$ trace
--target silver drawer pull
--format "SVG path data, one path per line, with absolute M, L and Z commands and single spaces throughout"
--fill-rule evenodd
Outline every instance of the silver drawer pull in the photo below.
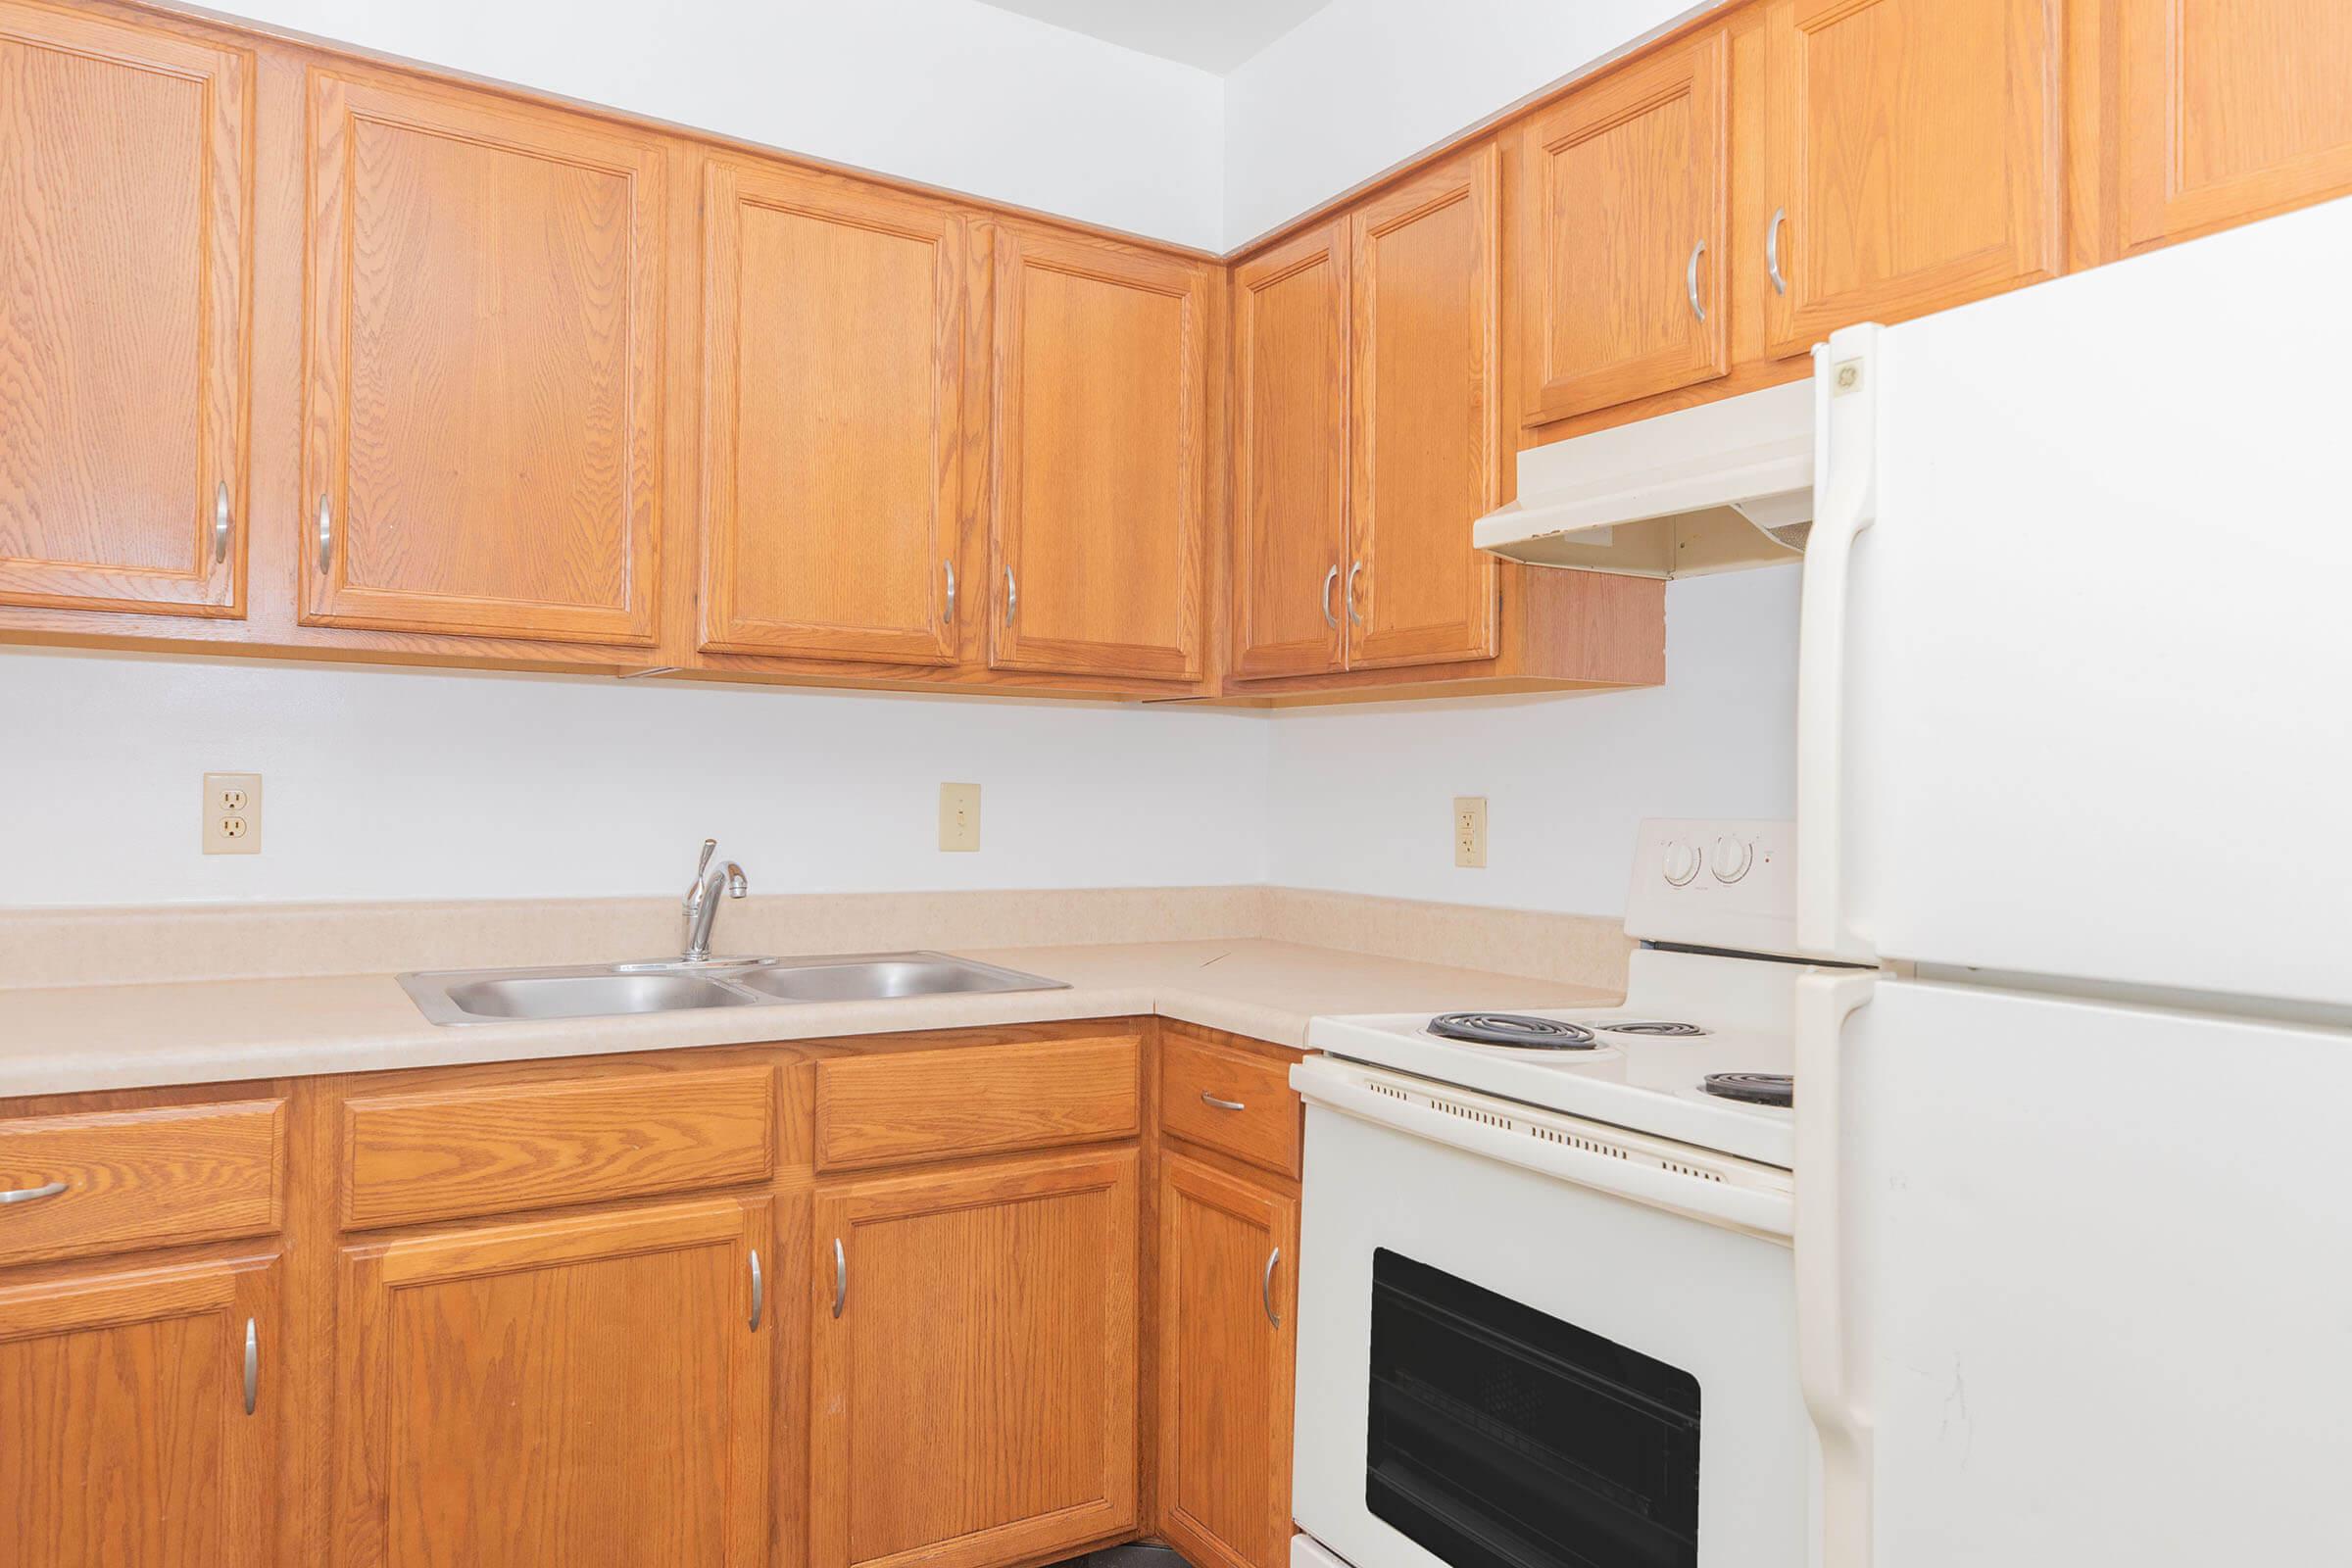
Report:
M 1364 561 L 1358 560 L 1351 564 L 1347 577 L 1344 603 L 1349 623 L 1359 627 L 1364 626 L 1364 620 L 1357 609 L 1356 585 L 1358 577 L 1364 569 Z
M 953 561 L 943 562 L 946 589 L 946 609 L 944 618 L 946 623 L 953 624 L 955 620 L 957 592 L 957 583 L 956 569 Z
M 256 1320 L 249 1317 L 245 1333 L 242 1388 L 244 1412 L 250 1416 L 256 1412 L 258 1399 L 260 1357 L 258 1343 L 258 1328 Z
M 764 1286 L 760 1251 L 754 1248 L 749 1254 L 751 1289 L 751 1308 L 749 1322 L 750 1330 L 757 1332 L 760 1328 L 763 1317 Z
M 1277 1246 L 1269 1254 L 1261 1281 L 1261 1304 L 1271 1325 L 1278 1329 L 1281 1325 L 1281 1318 L 1274 1305 L 1271 1294 L 1271 1283 L 1281 1258 L 1281 1249 Z
M 330 569 L 333 553 L 333 537 L 332 514 L 328 494 L 320 492 L 316 526 L 316 560 L 318 572 L 325 575 Z
M 1004 624 L 1008 627 L 1014 623 L 1017 612 L 1018 597 L 1017 582 L 1013 569 L 1008 564 L 1004 567 L 1006 590 L 1006 598 L 1004 613 Z
M 846 1264 L 846 1253 L 842 1240 L 837 1237 L 834 1243 L 836 1270 L 835 1290 L 832 1306 L 832 1316 L 837 1319 L 841 1317 L 846 1301 L 847 1285 Z
M 5 1191 L 0 1191 L 0 1205 L 6 1205 L 33 1201 L 61 1195 L 68 1190 L 68 1184 L 61 1180 L 36 1187 Z
M 1220 1098 L 1206 1091 L 1201 1091 L 1200 1099 L 1205 1103 L 1218 1109 L 1232 1111 L 1241 1111 L 1247 1108 L 1245 1102 Z
M 1778 294 L 1786 295 L 1788 287 L 1780 263 L 1780 235 L 1786 220 L 1786 209 L 1776 209 L 1769 223 L 1766 255 L 1769 276 Z
M 1703 240 L 1694 245 L 1688 261 L 1686 282 L 1690 307 L 1697 320 L 1703 323 L 1707 318 L 1707 314 L 1700 300 L 1698 278 L 1699 267 L 1706 248 Z
M 1337 629 L 1340 623 L 1332 604 L 1332 593 L 1340 574 L 1340 567 L 1335 564 L 1329 569 L 1323 583 L 1320 603 L 1322 614 L 1328 627 Z
M 229 496 L 224 479 L 217 486 L 213 532 L 213 560 L 215 564 L 225 563 L 228 554 L 231 532 L 231 519 Z

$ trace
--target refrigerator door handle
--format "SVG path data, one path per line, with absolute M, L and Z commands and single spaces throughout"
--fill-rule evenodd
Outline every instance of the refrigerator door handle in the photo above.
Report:
M 1794 1116 L 1793 1256 L 1797 1295 L 1798 1376 L 1802 1395 L 1822 1443 L 1822 1568 L 1869 1568 L 1872 1561 L 1872 1417 L 1866 1352 L 1848 1295 L 1851 1273 L 1844 1223 L 1844 1092 L 1842 1031 L 1853 1013 L 1871 1001 L 1877 975 L 1818 973 L 1798 979 L 1792 1016 L 1796 1079 L 1803 1087 Z
M 1797 695 L 1797 777 L 1796 937 L 1799 948 L 1811 955 L 1867 962 L 1877 957 L 1870 942 L 1852 928 L 1844 907 L 1842 863 L 1845 685 L 1850 565 L 1855 540 L 1877 520 L 1876 409 L 1883 390 L 1884 365 L 1877 352 L 1879 327 L 1867 324 L 1841 329 L 1814 350 L 1816 507 L 1803 560 Z

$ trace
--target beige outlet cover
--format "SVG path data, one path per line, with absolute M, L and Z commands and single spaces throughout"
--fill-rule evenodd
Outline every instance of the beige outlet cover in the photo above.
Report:
M 1454 862 L 1457 867 L 1482 868 L 1487 864 L 1487 800 L 1483 797 L 1458 797 L 1453 800 L 1453 817 Z
M 944 852 L 976 852 L 980 847 L 980 786 L 975 783 L 943 783 L 940 792 L 939 822 L 939 849 Z
M 261 853 L 262 777 L 259 773 L 219 772 L 203 774 L 202 852 L 207 855 L 249 855 Z

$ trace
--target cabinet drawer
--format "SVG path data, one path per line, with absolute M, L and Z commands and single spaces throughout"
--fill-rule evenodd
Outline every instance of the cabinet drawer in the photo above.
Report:
M 1139 1131 L 1138 1089 L 1139 1037 L 1122 1035 L 847 1057 L 825 1061 L 819 1066 L 816 1120 L 817 1166 L 827 1170 L 1124 1138 Z
M 280 1224 L 284 1101 L 270 1100 L 0 1120 L 0 1191 L 62 1190 L 0 1206 L 0 1265 L 231 1239 L 273 1232 Z
M 503 1085 L 353 1099 L 344 1103 L 345 1177 L 341 1219 L 355 1229 L 670 1193 L 766 1180 L 773 1167 L 773 1069 L 763 1065 Z
M 1161 1125 L 1164 1131 L 1262 1167 L 1295 1176 L 1299 1173 L 1300 1114 L 1298 1099 L 1288 1083 L 1288 1061 L 1217 1044 L 1167 1029 L 1162 1036 Z

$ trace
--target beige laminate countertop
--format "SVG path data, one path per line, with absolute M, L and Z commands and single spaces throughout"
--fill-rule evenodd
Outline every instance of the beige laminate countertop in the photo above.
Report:
M 1154 1014 L 1290 1047 L 1304 1046 L 1308 1020 L 1317 1014 L 1591 1005 L 1617 999 L 1592 988 L 1268 940 L 961 950 L 957 955 L 1068 982 L 1069 990 L 752 1006 L 615 1017 L 441 1026 L 429 1023 L 389 973 L 0 991 L 0 1098 L 982 1026 Z

